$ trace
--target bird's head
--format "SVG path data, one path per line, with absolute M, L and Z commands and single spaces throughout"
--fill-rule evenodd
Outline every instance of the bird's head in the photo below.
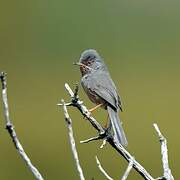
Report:
M 88 73 L 90 73 L 94 70 L 98 70 L 99 69 L 103 66 L 104 66 L 104 63 L 102 59 L 96 50 L 92 49 L 88 49 L 88 50 L 83 51 L 80 57 L 78 64 L 77 62 L 76 64 L 80 66 L 80 70 L 82 74 L 82 76 Z

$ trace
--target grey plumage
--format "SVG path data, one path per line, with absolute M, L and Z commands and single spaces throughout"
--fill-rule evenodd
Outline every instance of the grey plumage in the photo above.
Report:
M 114 136 L 116 140 L 122 144 L 123 146 L 127 146 L 128 144 L 124 131 L 122 127 L 122 122 L 120 120 L 117 112 L 113 112 L 115 111 L 109 106 L 107 106 L 108 113 L 111 121 L 110 121 L 114 132 Z
M 121 101 L 119 96 L 115 85 L 111 78 L 107 68 L 104 62 L 98 53 L 94 50 L 86 50 L 81 54 L 80 63 L 84 64 L 85 66 L 80 68 L 81 69 L 82 77 L 81 82 L 82 86 L 84 89 L 90 100 L 96 104 L 100 104 L 103 103 L 103 107 L 108 111 L 110 122 L 110 126 L 112 126 L 113 131 L 115 140 L 125 146 L 127 145 L 127 142 L 123 128 L 118 115 L 119 109 L 122 109 L 121 105 Z M 90 67 L 89 69 L 85 67 L 87 66 Z

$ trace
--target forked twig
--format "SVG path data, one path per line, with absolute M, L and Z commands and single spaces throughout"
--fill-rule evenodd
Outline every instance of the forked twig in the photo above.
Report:
M 104 130 L 104 128 L 98 123 L 96 119 L 91 116 L 91 114 L 83 103 L 84 102 L 80 101 L 78 96 L 77 95 L 78 88 L 76 86 L 76 93 L 73 92 L 67 83 L 66 82 L 65 87 L 67 91 L 70 95 L 72 99 L 71 100 L 71 106 L 78 108 L 78 109 L 82 114 L 91 124 L 99 133 L 99 136 L 94 137 L 87 140 L 83 141 L 84 143 L 99 139 L 104 139 L 106 143 L 107 142 L 122 156 L 129 162 L 129 165 L 127 171 L 127 176 L 132 168 L 133 167 L 144 179 L 149 180 L 155 180 L 145 169 L 140 163 L 136 161 L 132 155 L 120 144 L 116 142 L 111 134 L 110 134 Z M 157 178 L 155 179 L 161 180 L 159 179 L 164 179 L 164 175 L 163 177 Z M 166 179 L 169 180 L 174 180 L 172 179 Z M 133 159 L 133 164 L 132 162 Z M 61 105 L 60 103 L 59 105 Z
M 115 141 L 113 137 L 109 134 L 105 134 L 105 130 L 102 127 L 97 121 L 95 118 L 93 118 L 84 104 L 81 103 L 83 102 L 78 99 L 80 98 L 75 98 L 72 90 L 66 82 L 65 87 L 65 88 L 69 94 L 72 99 L 71 101 L 72 105 L 73 106 L 79 109 L 79 110 L 83 115 L 100 134 L 99 136 L 104 135 L 102 139 L 105 138 L 106 138 L 108 143 L 122 156 L 123 156 L 129 163 L 132 158 L 133 160 L 133 156 L 120 144 Z M 134 161 L 133 168 L 145 179 L 150 180 L 154 180 L 154 179 L 144 168 L 144 167 L 139 164 L 135 159 Z

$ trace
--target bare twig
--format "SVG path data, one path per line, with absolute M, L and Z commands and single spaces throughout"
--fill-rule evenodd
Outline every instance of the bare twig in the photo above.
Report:
M 167 180 L 174 180 L 174 177 L 172 175 L 171 170 L 169 166 L 168 159 L 168 155 L 167 142 L 164 136 L 162 135 L 158 126 L 155 122 L 153 125 L 158 135 L 161 146 L 161 150 L 162 160 L 164 173 L 163 177 Z
M 74 93 L 67 83 L 65 83 L 65 87 L 68 93 L 70 94 L 71 98 L 74 98 L 75 94 L 74 96 Z M 77 88 L 76 87 L 76 89 L 77 89 Z
M 101 139 L 103 139 L 99 136 L 95 136 L 97 137 L 93 137 L 85 140 L 80 141 L 80 143 L 89 143 L 89 142 Z
M 63 107 L 65 120 L 67 125 L 68 130 L 69 138 L 70 143 L 73 156 L 76 164 L 77 170 L 79 174 L 80 180 L 85 180 L 82 169 L 80 165 L 80 164 L 77 151 L 76 148 L 75 140 L 74 139 L 72 126 L 72 122 L 69 116 L 66 105 L 63 99 L 62 101 Z
M 76 97 L 75 99 L 74 94 L 73 92 L 67 83 L 66 82 L 65 87 L 66 89 L 70 96 L 71 96 L 72 100 L 71 99 L 72 106 L 73 106 L 79 109 L 79 110 L 82 114 L 100 134 L 99 136 L 103 135 L 102 136 L 102 140 L 104 137 L 110 145 L 122 156 L 129 162 L 133 159 L 133 157 L 121 144 L 117 143 L 114 139 L 110 134 L 105 134 L 107 133 L 102 127 L 96 120 L 97 119 L 93 118 L 88 110 L 85 105 L 82 104 L 82 101 L 78 100 L 80 99 Z M 154 179 L 145 169 L 142 165 L 141 165 L 134 159 L 133 163 L 133 167 L 144 179 L 149 180 L 154 180 Z
M 128 170 L 129 170 L 131 166 L 145 179 L 148 180 L 155 180 L 155 178 L 152 177 L 140 163 L 136 161 L 132 155 L 119 143 L 118 143 L 115 141 L 113 136 L 107 131 L 105 131 L 103 127 L 98 123 L 96 119 L 91 116 L 91 114 L 83 103 L 84 102 L 80 101 L 78 95 L 77 97 L 78 91 L 77 93 L 78 89 L 76 86 L 76 93 L 74 93 L 73 92 L 67 83 L 65 85 L 66 91 L 70 94 L 71 98 L 72 98 L 70 103 L 72 103 L 71 106 L 78 108 L 78 109 L 82 114 L 91 124 L 99 133 L 99 136 L 98 136 L 94 138 L 90 138 L 90 139 L 85 141 L 85 142 L 89 142 L 93 140 L 102 139 L 103 139 L 109 143 L 119 154 L 125 158 L 125 160 L 129 162 L 129 163 L 132 162 L 132 158 L 133 160 L 133 164 L 129 164 L 129 166 Z M 163 177 L 156 178 L 156 180 L 162 180 L 167 178 L 163 176 Z M 167 179 L 169 180 L 173 180 L 172 176 L 171 174 L 171 179 Z M 169 170 L 168 170 L 164 172 L 168 173 L 167 172 L 169 173 Z M 168 167 L 168 168 L 170 167 L 166 166 L 164 167 Z M 166 158 L 167 160 L 167 155 Z M 75 95 L 76 94 L 76 97 Z M 165 144 L 166 146 L 166 143 Z
M 97 156 L 95 156 L 97 165 L 98 165 L 99 170 L 100 170 L 105 177 L 109 180 L 113 180 L 113 178 L 111 178 L 103 168 L 101 165 L 101 164 Z
M 2 85 L 2 97 L 4 113 L 4 116 L 6 124 L 6 128 L 8 131 L 17 150 L 20 155 L 25 162 L 28 167 L 34 176 L 37 180 L 43 180 L 43 178 L 39 172 L 36 168 L 31 162 L 31 161 L 25 152 L 22 146 L 19 141 L 17 136 L 13 125 L 11 120 L 10 119 L 8 103 L 7 94 L 7 89 L 6 74 L 3 72 L 1 72 L 0 75 L 0 77 Z
M 101 149 L 106 145 L 107 141 L 107 139 L 104 139 L 100 147 Z
M 127 168 L 122 178 L 120 179 L 122 180 L 126 180 L 130 172 L 133 167 L 133 165 L 134 159 L 131 159 Z

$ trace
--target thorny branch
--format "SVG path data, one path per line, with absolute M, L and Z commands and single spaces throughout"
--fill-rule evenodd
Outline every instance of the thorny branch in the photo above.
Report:
M 3 72 L 1 72 L 0 75 L 0 77 L 2 85 L 2 99 L 3 103 L 4 115 L 6 126 L 6 128 L 10 135 L 15 146 L 15 147 L 22 158 L 25 162 L 29 169 L 37 180 L 43 180 L 43 178 L 37 169 L 31 162 L 31 161 L 25 152 L 22 146 L 19 141 L 17 136 L 13 125 L 11 120 L 10 119 L 9 110 L 7 94 L 7 87 L 6 74 Z
M 170 170 L 169 168 L 169 166 L 165 166 L 169 169 L 168 173 L 170 173 L 171 175 L 165 177 L 165 173 L 164 172 L 164 176 L 159 178 L 153 178 L 140 163 L 136 161 L 132 155 L 120 144 L 116 142 L 111 134 L 104 129 L 96 120 L 97 119 L 93 118 L 88 110 L 81 100 L 79 99 L 78 94 L 78 86 L 76 86 L 75 91 L 75 93 L 73 92 L 67 83 L 66 82 L 65 87 L 71 98 L 71 102 L 66 104 L 68 106 L 73 106 L 77 108 L 82 114 L 91 124 L 99 133 L 99 135 L 97 136 L 84 141 L 82 141 L 86 143 L 95 140 L 102 139 L 106 140 L 103 142 L 108 142 L 119 154 L 125 158 L 125 160 L 129 162 L 129 169 L 132 166 L 144 179 L 149 180 L 161 180 L 159 179 L 173 180 L 173 177 Z M 58 105 L 62 106 L 63 105 L 62 103 L 58 104 Z M 132 162 L 132 158 L 133 160 L 133 165 Z M 165 162 L 168 163 L 168 161 Z

